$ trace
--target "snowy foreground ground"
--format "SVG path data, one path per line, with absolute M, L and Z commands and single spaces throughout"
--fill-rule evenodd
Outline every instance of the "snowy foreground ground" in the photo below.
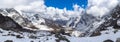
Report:
M 20 34 L 22 33 L 14 33 L 16 32 L 2 30 L 0 28 L 1 33 L 0 34 L 0 42 L 3 42 L 8 40 L 12 40 L 14 42 L 56 42 L 57 37 L 56 39 L 54 35 L 44 36 L 39 37 L 41 36 L 37 37 L 39 38 L 33 36 L 39 36 L 37 35 L 26 33 Z M 102 42 L 106 40 L 111 40 L 115 42 L 116 42 L 117 39 L 120 38 L 119 34 L 120 36 L 120 30 L 115 30 L 111 28 L 113 27 L 107 27 L 110 29 L 100 32 L 103 33 L 99 36 L 89 37 L 77 37 L 71 36 L 73 37 L 68 36 L 64 36 L 71 42 Z M 67 42 L 65 41 L 59 41 L 62 42 Z

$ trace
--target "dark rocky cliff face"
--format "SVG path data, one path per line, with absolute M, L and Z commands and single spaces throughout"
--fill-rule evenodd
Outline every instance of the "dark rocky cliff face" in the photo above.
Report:
M 120 28 L 120 24 L 117 22 L 120 22 L 119 18 L 120 20 L 120 6 L 119 5 L 113 9 L 110 13 L 111 14 L 106 15 L 102 17 L 102 18 L 106 21 L 102 23 L 94 32 L 91 36 L 93 36 L 94 34 L 94 36 L 98 34 L 100 35 L 100 31 L 107 30 L 108 28 L 106 27 L 113 27 L 113 29 L 115 29 L 119 30 Z
M 105 29 L 106 27 L 113 26 L 114 29 L 120 29 L 120 27 L 118 23 L 116 23 L 120 21 L 118 21 L 120 18 L 120 6 L 117 6 L 116 8 L 111 11 L 110 15 L 109 15 L 104 18 L 105 20 L 106 21 L 102 24 L 101 24 L 99 28 L 100 28 L 103 29 L 101 28 Z
M 23 28 L 20 26 L 14 21 L 10 18 L 6 16 L 3 16 L 1 13 L 0 15 L 0 19 L 1 19 L 0 23 L 0 27 L 4 29 L 8 29 L 17 28 Z
M 30 32 L 30 30 L 23 29 L 19 24 L 14 21 L 14 20 L 7 16 L 2 16 L 4 15 L 0 14 L 0 28 L 1 28 L 5 30 L 11 30 L 17 32 L 21 31 L 26 32 Z M 31 30 L 31 32 L 32 32 L 32 31 Z

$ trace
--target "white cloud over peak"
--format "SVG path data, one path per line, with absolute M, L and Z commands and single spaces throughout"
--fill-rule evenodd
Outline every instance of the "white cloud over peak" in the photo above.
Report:
M 44 0 L 38 0 L 40 1 L 35 1 L 30 3 L 27 5 L 18 5 L 14 7 L 15 9 L 19 11 L 20 10 L 21 11 L 32 12 L 46 14 L 48 16 L 52 17 L 52 18 L 56 16 L 57 14 L 60 19 L 66 19 L 64 20 L 69 19 L 69 17 L 74 17 L 82 15 L 80 14 L 85 10 L 78 5 L 77 4 L 73 5 L 74 10 L 66 10 L 66 8 L 62 9 L 57 8 L 53 7 L 48 7 L 44 4 Z M 62 15 L 67 15 L 67 17 L 66 17 Z
M 95 16 L 100 16 L 101 17 L 106 14 L 111 10 L 116 7 L 119 2 L 118 0 L 88 0 L 88 5 L 89 9 L 88 7 L 87 12 L 89 14 L 91 14 Z
M 80 15 L 82 11 L 86 10 L 82 8 L 78 5 L 76 4 L 73 5 L 74 10 L 70 11 L 71 10 L 66 10 L 66 8 L 62 9 L 60 9 L 53 7 L 48 7 L 44 4 L 44 0 L 0 0 L 0 8 L 12 8 L 13 7 L 18 10 L 30 11 L 35 12 L 41 12 L 47 14 L 52 14 L 53 15 L 57 13 L 60 14 L 66 13 L 68 15 L 74 15 L 72 14 Z M 120 0 L 88 0 L 88 7 L 86 11 L 88 14 L 91 14 L 95 16 L 100 16 L 101 17 L 106 14 L 112 9 L 116 6 L 118 5 L 116 4 L 118 4 Z

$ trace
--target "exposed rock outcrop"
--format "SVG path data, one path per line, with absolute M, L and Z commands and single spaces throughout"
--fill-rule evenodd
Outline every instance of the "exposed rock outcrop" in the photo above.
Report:
M 10 17 L 6 16 L 3 16 L 0 12 L 0 20 L 1 18 L 0 23 L 0 28 L 1 28 L 5 30 L 10 30 L 18 32 L 20 31 L 27 32 L 34 32 L 23 28 L 17 23 L 12 19 Z
M 102 42 L 115 42 L 109 39 Z

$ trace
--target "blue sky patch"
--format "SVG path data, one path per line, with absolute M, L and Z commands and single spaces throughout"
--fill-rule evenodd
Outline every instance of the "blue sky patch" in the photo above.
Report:
M 86 8 L 87 6 L 88 1 L 86 0 L 45 0 L 45 5 L 48 7 L 53 7 L 61 9 L 64 9 L 66 7 L 67 10 L 73 10 L 73 5 L 76 4 L 77 4 L 83 8 Z

